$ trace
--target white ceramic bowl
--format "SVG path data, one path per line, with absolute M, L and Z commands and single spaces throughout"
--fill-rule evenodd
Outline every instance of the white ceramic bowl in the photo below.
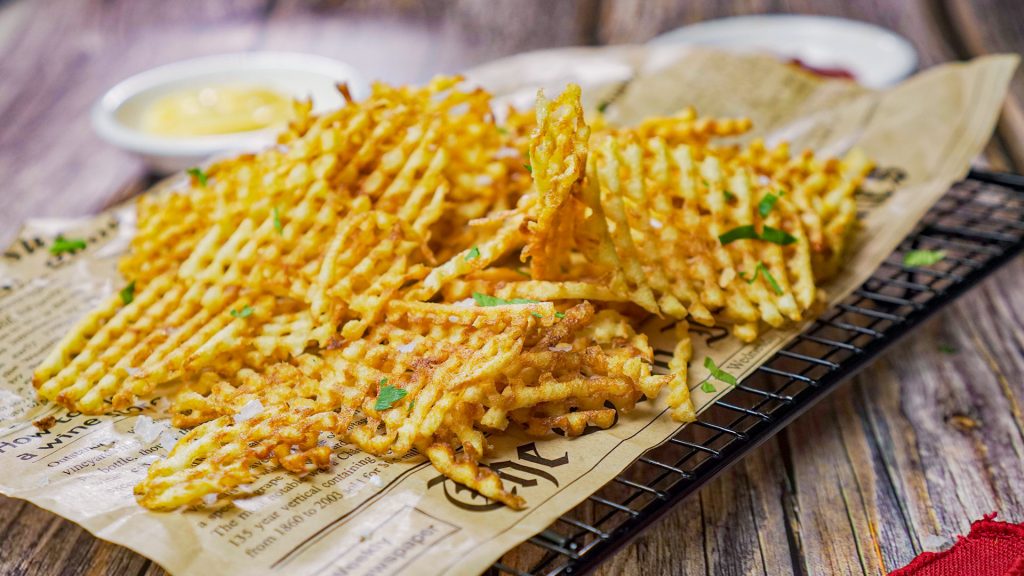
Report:
M 862 22 L 838 18 L 796 15 L 763 15 L 727 18 L 699 23 L 667 32 L 650 41 L 656 44 L 694 44 L 747 52 L 766 52 L 789 58 L 797 58 L 809 66 L 824 68 L 842 68 L 851 72 L 859 83 L 872 88 L 881 88 L 892 85 L 912 73 L 917 66 L 917 54 L 912 44 L 903 37 L 883 28 Z
M 346 81 L 354 98 L 365 97 L 369 85 L 354 68 L 347 64 L 321 56 L 295 53 L 269 52 L 253 52 L 211 56 L 177 62 L 142 72 L 119 83 L 104 94 L 92 109 L 92 125 L 103 139 L 127 151 L 140 155 L 154 171 L 167 173 L 195 166 L 211 156 L 263 148 L 275 142 L 276 130 L 268 129 L 227 134 L 190 137 L 173 137 L 151 134 L 138 129 L 142 113 L 150 103 L 170 92 L 209 85 L 232 84 L 254 85 L 273 89 L 283 94 L 300 98 L 312 97 L 314 112 L 341 106 L 344 102 L 334 85 Z

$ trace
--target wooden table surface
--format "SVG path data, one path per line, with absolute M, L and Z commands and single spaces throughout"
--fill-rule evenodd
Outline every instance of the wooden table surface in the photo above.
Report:
M 100 142 L 88 124 L 89 107 L 106 88 L 126 76 L 160 64 L 212 53 L 266 49 L 315 52 L 349 62 L 373 77 L 396 82 L 419 81 L 512 53 L 556 46 L 641 42 L 677 26 L 722 16 L 767 12 L 818 13 L 875 22 L 906 35 L 918 49 L 922 67 L 991 52 L 1023 52 L 1024 14 L 1017 0 L 742 0 L 559 0 L 367 1 L 211 0 L 197 2 L 106 0 L 0 0 L 0 243 L 9 241 L 21 221 L 32 216 L 74 216 L 92 213 L 140 191 L 150 180 L 138 161 Z M 882 574 L 903 565 L 921 551 L 944 548 L 975 519 L 995 510 L 1008 520 L 1024 521 L 1024 328 L 1024 262 L 1018 259 L 936 318 L 740 464 L 692 497 L 603 567 L 601 574 Z M 163 570 L 134 552 L 96 539 L 75 525 L 25 502 L 0 497 L 0 574 L 159 574 Z M 985 154 L 993 168 L 1024 170 L 1024 75 L 1018 73 L 997 134 Z

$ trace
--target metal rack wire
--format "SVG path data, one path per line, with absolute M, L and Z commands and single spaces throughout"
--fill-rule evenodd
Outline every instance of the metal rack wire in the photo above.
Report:
M 829 311 L 782 350 L 663 445 L 649 450 L 615 479 L 543 531 L 494 564 L 488 573 L 522 576 L 588 573 L 681 501 L 748 453 L 853 375 L 908 332 L 1024 250 L 1024 176 L 972 171 L 967 179 L 953 187 L 930 211 L 918 227 L 857 291 Z M 947 257 L 929 268 L 908 268 L 902 264 L 905 252 L 919 249 L 944 250 Z

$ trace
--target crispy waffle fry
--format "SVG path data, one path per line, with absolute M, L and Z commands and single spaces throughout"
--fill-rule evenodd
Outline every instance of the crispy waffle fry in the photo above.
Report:
M 859 154 L 824 160 L 754 141 L 743 147 L 716 143 L 750 130 L 749 120 L 701 118 L 691 109 L 629 127 L 587 126 L 576 85 L 550 101 L 540 93 L 534 114 L 511 109 L 497 126 L 486 91 L 462 89 L 458 77 L 439 77 L 422 88 L 375 85 L 366 101 L 354 102 L 342 86 L 347 106 L 317 116 L 304 101 L 275 148 L 214 162 L 177 187 L 138 200 L 138 232 L 119 270 L 138 287 L 131 301 L 114 296 L 85 317 L 58 343 L 33 376 L 40 395 L 75 410 L 94 414 L 131 404 L 164 388 L 173 394 L 172 425 L 191 429 L 135 489 L 141 505 L 161 511 L 208 502 L 210 495 L 230 495 L 261 472 L 279 467 L 298 474 L 331 467 L 331 451 L 322 440 L 326 434 L 383 459 L 427 458 L 443 475 L 513 509 L 527 505 L 487 464 L 487 434 L 518 427 L 532 436 L 574 436 L 609 427 L 639 402 L 657 400 L 665 387 L 672 418 L 685 423 L 696 417 L 688 386 L 689 322 L 731 325 L 734 335 L 749 342 L 767 327 L 803 320 L 818 300 L 819 284 L 841 266 L 856 227 L 855 189 L 872 165 Z M 677 345 L 656 354 L 637 326 L 651 315 L 672 319 Z

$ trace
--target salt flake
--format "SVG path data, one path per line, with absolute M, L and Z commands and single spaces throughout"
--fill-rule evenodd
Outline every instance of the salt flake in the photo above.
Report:
M 143 444 L 148 446 L 154 443 L 167 426 L 159 422 L 155 422 L 148 416 L 142 415 L 137 418 L 134 427 L 134 432 Z
M 401 345 L 396 348 L 399 352 L 405 353 L 409 353 L 413 351 L 415 347 L 414 343 L 411 342 L 406 344 Z
M 160 447 L 168 453 L 172 451 L 174 447 L 178 440 L 177 436 L 168 431 L 165 431 L 160 434 L 159 439 Z
M 264 408 L 259 400 L 254 399 L 245 404 L 234 417 L 234 423 L 239 424 L 260 415 Z

